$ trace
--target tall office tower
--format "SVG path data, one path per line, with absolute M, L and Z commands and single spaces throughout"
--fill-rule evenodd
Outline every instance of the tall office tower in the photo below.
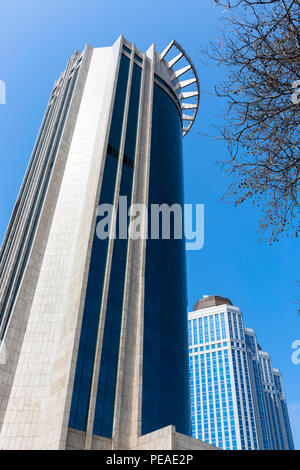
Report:
M 269 436 L 271 449 L 280 449 L 285 450 L 289 449 L 293 450 L 294 448 L 293 440 L 285 397 L 281 375 L 278 369 L 273 369 L 271 359 L 268 353 L 260 350 L 259 354 L 262 370 L 264 392 L 266 407 L 267 419 L 269 423 Z
M 0 368 L 1 435 L 0 449 L 134 449 L 210 448 L 190 437 L 190 415 L 188 379 L 186 286 L 184 241 L 171 236 L 171 240 L 128 237 L 122 221 L 130 205 L 137 202 L 149 208 L 153 204 L 183 203 L 182 138 L 189 130 L 196 116 L 199 100 L 199 85 L 195 69 L 185 51 L 173 40 L 161 55 L 152 46 L 143 54 L 121 36 L 112 47 L 98 48 L 87 46 L 82 54 L 76 52 L 54 87 L 19 196 L 1 250 L 1 307 L 0 312 L 2 345 L 6 346 L 7 360 Z M 108 207 L 116 209 L 108 224 L 104 222 Z M 111 237 L 103 235 L 103 225 Z
M 261 350 L 253 330 L 244 327 L 242 314 L 239 308 L 232 305 L 229 299 L 216 296 L 205 296 L 194 305 L 194 311 L 189 313 L 189 333 L 190 379 L 192 419 L 192 433 L 194 437 L 201 439 L 225 449 L 293 449 L 293 442 L 281 376 L 277 369 L 273 369 L 269 355 Z
M 270 427 L 268 421 L 266 399 L 264 391 L 263 377 L 260 359 L 259 355 L 260 347 L 257 342 L 256 336 L 254 330 L 249 328 L 244 328 L 245 334 L 248 361 L 251 384 L 253 392 L 253 399 L 257 424 L 257 428 L 259 444 L 259 448 L 267 450 L 275 448 L 272 445 L 270 441 Z

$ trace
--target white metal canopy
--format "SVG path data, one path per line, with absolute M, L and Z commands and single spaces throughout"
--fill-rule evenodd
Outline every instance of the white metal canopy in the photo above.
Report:
M 197 72 L 189 56 L 179 44 L 174 39 L 164 50 L 160 55 L 160 59 L 163 60 L 168 53 L 172 50 L 176 51 L 177 54 L 174 58 L 167 62 L 167 66 L 174 71 L 173 76 L 174 79 L 178 79 L 191 70 L 192 74 L 192 78 L 185 80 L 178 81 L 174 89 L 178 96 L 180 102 L 181 108 L 182 121 L 187 123 L 182 125 L 183 138 L 191 128 L 195 120 L 198 110 L 200 98 L 200 86 Z M 183 58 L 188 62 L 188 65 L 175 70 L 174 66 Z M 196 102 L 186 102 L 184 101 L 194 97 Z M 189 86 L 188 90 L 181 91 Z M 192 113 L 186 113 L 187 110 Z

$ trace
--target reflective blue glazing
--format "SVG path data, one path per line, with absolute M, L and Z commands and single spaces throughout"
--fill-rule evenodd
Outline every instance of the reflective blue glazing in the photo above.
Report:
M 287 405 L 285 399 L 280 399 L 279 402 L 280 407 L 281 405 L 281 409 L 284 421 L 286 436 L 289 450 L 294 450 L 294 445 L 292 433 L 290 424 L 288 410 Z
M 11 245 L 12 241 L 12 237 L 10 235 L 14 223 L 19 221 L 20 217 L 19 213 L 20 207 L 24 205 L 26 195 L 28 194 L 29 184 L 31 180 L 33 171 L 36 167 L 39 160 L 41 144 L 44 144 L 46 132 L 49 127 L 50 120 L 53 116 L 53 112 L 55 107 L 54 104 L 57 101 L 57 97 L 54 97 L 52 103 L 48 105 L 34 148 L 23 182 L 21 188 L 20 193 L 13 212 L 12 217 L 6 232 L 5 237 L 0 249 L 0 277 L 4 269 L 5 264 L 1 260 L 6 261 L 8 254 L 6 251 L 6 247 Z M 68 86 L 70 82 L 69 80 L 67 86 Z
M 22 237 L 17 249 L 17 253 L 15 257 L 16 262 L 10 271 L 10 279 L 7 289 L 8 293 L 14 293 L 11 297 L 7 293 L 2 303 L 0 313 L 0 324 L 6 311 L 6 319 L 2 321 L 4 324 L 2 329 L 1 340 L 3 339 L 12 311 L 17 294 L 28 260 L 32 246 L 40 216 L 45 199 L 57 153 L 58 147 L 63 133 L 64 127 L 68 114 L 79 70 L 78 68 L 74 73 L 71 79 L 69 79 L 65 87 L 62 98 L 49 141 L 45 155 L 41 163 L 42 167 L 39 178 L 39 184 L 36 188 L 31 206 L 28 211 Z M 47 127 L 45 127 L 42 136 L 42 142 L 45 143 Z M 47 115 L 49 120 L 47 126 L 50 124 L 50 117 L 54 107 L 52 103 L 52 109 L 50 115 Z M 38 159 L 42 155 L 38 152 Z
M 171 229 L 171 240 L 148 238 L 146 252 L 144 320 L 143 377 L 142 402 L 142 435 L 169 425 L 175 425 L 178 432 L 190 435 L 191 429 L 188 372 L 187 341 L 187 302 L 184 240 L 174 239 Z M 165 203 L 170 206 L 175 203 L 183 204 L 182 159 L 182 134 L 180 117 L 173 100 L 155 83 L 154 92 L 149 192 L 149 227 L 151 227 L 150 204 L 160 204 Z
M 80 430 L 85 430 L 87 421 L 88 411 L 96 345 L 101 304 L 107 253 L 108 239 L 104 240 L 100 240 L 95 233 L 93 242 L 89 272 L 86 293 L 78 355 L 76 367 L 72 399 L 69 424 L 70 427 Z M 129 60 L 122 54 L 121 59 L 117 86 L 109 139 L 109 146 L 118 152 L 120 144 L 124 113 L 129 67 Z M 107 152 L 106 159 L 99 203 L 113 203 L 118 161 Z
M 261 366 L 259 361 L 257 351 L 258 351 L 255 336 L 251 334 L 245 333 L 245 337 L 247 348 L 249 352 L 248 358 L 249 360 L 249 370 L 252 374 L 254 382 L 253 387 L 253 393 L 256 399 L 258 411 L 262 442 L 263 449 L 266 450 L 270 449 L 269 433 L 267 419 L 263 385 L 262 374 Z
M 287 442 L 287 448 L 291 450 L 294 450 L 294 445 L 289 418 L 289 416 L 286 402 L 283 389 L 283 385 L 280 376 L 276 374 L 274 374 L 274 381 L 277 392 L 277 397 L 280 409 L 283 417 L 284 423 L 284 427 L 285 435 Z
M 122 239 L 117 236 L 114 244 L 108 297 L 101 360 L 95 412 L 94 429 L 94 434 L 100 435 L 106 437 L 111 437 L 112 433 L 113 420 L 118 363 L 120 335 L 121 329 L 124 286 L 128 243 L 128 239 Z M 134 161 L 135 156 L 138 118 L 140 91 L 142 69 L 134 64 L 133 72 L 127 125 L 124 156 L 121 181 L 120 190 L 120 196 L 127 196 L 128 207 L 131 203 L 131 199 L 133 176 L 133 169 L 127 165 L 128 161 Z M 119 226 L 119 213 L 117 219 L 117 235 Z
M 237 439 L 233 407 L 232 387 L 230 373 L 228 350 L 209 352 L 205 352 L 201 347 L 198 355 L 198 348 L 190 348 L 190 378 L 191 400 L 192 424 L 192 433 L 193 437 L 203 440 L 224 449 L 237 449 Z M 192 321 L 189 321 L 189 330 L 192 331 Z

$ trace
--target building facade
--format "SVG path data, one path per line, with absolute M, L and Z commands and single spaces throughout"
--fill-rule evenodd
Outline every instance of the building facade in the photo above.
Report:
M 196 116 L 199 100 L 199 84 L 194 66 L 181 46 L 173 40 L 161 55 L 152 46 L 144 54 L 121 36 L 112 47 L 98 48 L 86 47 L 83 53 L 76 52 L 54 87 L 35 146 L 0 253 L 0 338 L 6 349 L 7 363 L 0 366 L 0 447 L 6 449 L 45 449 L 192 448 L 210 448 L 190 437 L 190 411 L 188 385 L 185 256 L 183 239 L 133 239 L 121 233 L 120 206 L 125 200 L 128 207 L 133 204 L 183 204 L 182 138 L 189 130 Z M 108 226 L 109 238 L 98 231 L 102 205 L 112 205 L 116 214 Z
M 283 386 L 281 375 L 278 369 L 273 369 L 271 359 L 268 353 L 260 350 L 259 355 L 261 365 L 265 402 L 267 420 L 269 432 L 270 449 L 294 449 L 293 439 L 290 424 L 287 406 Z
M 270 356 L 259 347 L 254 330 L 244 327 L 242 314 L 239 308 L 232 305 L 229 299 L 216 296 L 205 296 L 196 303 L 193 312 L 189 312 L 189 344 L 192 423 L 192 435 L 196 438 L 203 440 L 223 449 L 231 450 L 280 449 L 294 449 L 293 441 L 281 376 L 278 370 L 272 368 Z
M 259 448 L 268 450 L 276 447 L 271 447 L 270 438 L 270 424 L 268 421 L 265 392 L 264 388 L 262 370 L 262 366 L 259 355 L 260 348 L 257 342 L 254 330 L 248 328 L 244 328 L 247 350 L 248 361 L 251 384 L 253 392 L 253 402 L 255 410 L 259 445 Z

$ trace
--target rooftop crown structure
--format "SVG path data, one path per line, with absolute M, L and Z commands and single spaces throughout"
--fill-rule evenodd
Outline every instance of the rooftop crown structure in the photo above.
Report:
M 211 446 L 191 438 L 187 350 L 187 314 L 184 241 L 177 239 L 133 239 L 126 237 L 98 237 L 99 205 L 109 204 L 117 209 L 123 195 L 129 204 L 183 204 L 182 163 L 182 137 L 188 133 L 195 119 L 199 102 L 199 84 L 194 66 L 180 45 L 174 41 L 159 55 L 153 45 L 143 54 L 121 36 L 112 47 L 98 48 L 86 47 L 83 53 L 76 52 L 55 84 L 24 180 L 0 252 L 0 338 L 7 351 L 7 363 L 0 366 L 0 449 L 70 449 L 207 448 Z M 113 220 L 110 233 L 121 225 L 118 215 Z

